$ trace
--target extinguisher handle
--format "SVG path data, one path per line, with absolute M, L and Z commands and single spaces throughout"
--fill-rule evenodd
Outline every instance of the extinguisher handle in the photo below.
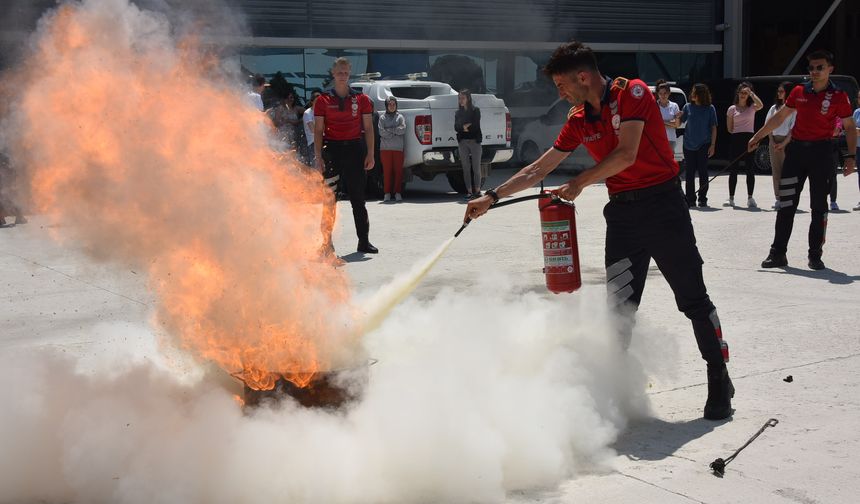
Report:
M 490 209 L 497 208 L 521 202 L 526 201 L 538 199 L 544 199 L 554 197 L 553 195 L 548 192 L 542 192 L 544 193 L 535 194 L 507 200 L 497 202 L 490 206 Z

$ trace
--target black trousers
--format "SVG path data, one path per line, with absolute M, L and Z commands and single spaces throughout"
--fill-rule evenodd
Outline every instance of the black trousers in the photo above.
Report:
M 795 214 L 805 182 L 809 180 L 810 194 L 811 220 L 808 235 L 808 253 L 810 258 L 821 258 L 826 232 L 828 209 L 827 198 L 835 172 L 835 161 L 830 140 L 815 142 L 793 141 L 786 148 L 786 156 L 780 183 L 779 197 L 780 201 L 780 208 L 777 213 L 774 242 L 771 246 L 771 252 L 777 254 L 785 254 L 792 231 Z
M 697 248 L 689 210 L 683 195 L 678 188 L 639 200 L 627 202 L 611 201 L 604 207 L 604 215 L 607 223 L 605 259 L 607 286 L 610 301 L 622 315 L 621 336 L 626 343 L 630 341 L 635 313 L 641 300 L 650 263 L 652 257 L 673 291 L 678 309 L 690 319 L 702 358 L 712 365 L 719 365 L 724 362 L 721 347 L 722 331 L 716 310 L 707 293 L 702 274 L 702 259 Z
M 685 171 L 685 187 L 686 199 L 689 206 L 694 206 L 697 200 L 695 188 L 695 179 L 698 175 L 700 188 L 698 194 L 698 202 L 702 205 L 707 204 L 707 194 L 709 186 L 708 177 L 708 156 L 709 144 L 705 144 L 698 149 L 692 150 L 684 149 Z
M 362 139 L 345 141 L 324 141 L 322 152 L 325 170 L 324 177 L 334 191 L 340 178 L 343 182 L 344 187 L 349 197 L 352 208 L 356 232 L 360 242 L 367 242 L 369 233 L 369 219 L 366 204 L 365 192 L 367 180 L 367 176 L 363 166 L 364 162 L 366 147 Z
M 737 182 L 739 168 L 743 165 L 746 175 L 747 194 L 752 197 L 755 185 L 755 171 L 752 153 L 747 152 L 749 140 L 753 137 L 753 133 L 733 133 L 731 136 L 730 145 L 731 159 L 733 160 L 742 154 L 746 153 L 739 162 L 729 169 L 729 193 L 731 198 L 734 198 Z

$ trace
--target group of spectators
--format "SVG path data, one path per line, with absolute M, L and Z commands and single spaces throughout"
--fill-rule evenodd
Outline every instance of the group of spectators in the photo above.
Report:
M 282 146 L 286 149 L 295 151 L 302 162 L 311 167 L 315 167 L 314 136 L 314 108 L 317 98 L 323 93 L 318 90 L 313 91 L 306 108 L 302 106 L 296 94 L 291 90 L 283 96 L 279 96 L 275 105 L 269 108 L 264 107 L 263 93 L 268 85 L 264 76 L 256 73 L 249 81 L 250 89 L 247 94 L 248 103 L 268 116 Z M 379 134 L 380 159 L 383 171 L 383 202 L 402 201 L 403 195 L 405 134 L 407 127 L 405 117 L 399 112 L 397 98 L 392 96 L 387 99 L 385 112 L 379 115 L 376 126 Z M 466 190 L 465 200 L 471 200 L 481 195 L 481 170 L 480 165 L 482 153 L 481 142 L 482 137 L 480 109 L 473 104 L 471 90 L 463 89 L 458 94 L 458 108 L 455 114 L 455 126 L 459 155 L 463 171 Z M 345 194 L 345 188 L 337 189 L 338 193 Z
M 658 81 L 655 88 L 656 97 L 666 128 L 666 133 L 673 151 L 677 141 L 676 129 L 684 123 L 683 148 L 685 171 L 685 193 L 689 207 L 708 207 L 708 159 L 714 156 L 716 146 L 718 121 L 716 108 L 712 105 L 711 93 L 707 85 L 700 83 L 695 84 L 690 92 L 689 101 L 682 109 L 669 99 L 671 91 L 669 84 L 664 81 Z M 746 176 L 747 208 L 758 208 L 754 197 L 755 181 L 755 167 L 754 154 L 748 151 L 748 144 L 755 131 L 755 115 L 765 107 L 762 99 L 755 94 L 753 85 L 748 82 L 743 82 L 736 87 L 733 103 L 726 111 L 726 127 L 730 137 L 730 159 L 728 183 L 729 195 L 723 206 L 735 207 L 735 197 L 739 171 L 743 170 Z M 789 117 L 768 135 L 768 156 L 772 170 L 774 203 L 772 207 L 775 211 L 780 208 L 780 182 L 785 156 L 785 149 L 792 139 L 791 132 L 795 124 L 796 112 L 791 108 Z M 779 84 L 771 106 L 767 113 L 765 122 L 784 109 L 787 97 L 796 85 L 786 81 Z M 840 161 L 841 145 L 844 141 L 842 121 L 838 119 L 833 124 L 832 153 L 837 167 Z M 837 201 L 837 180 L 834 174 L 830 179 L 830 210 L 840 210 Z M 854 112 L 855 121 L 860 120 L 860 93 L 857 94 L 858 107 Z M 695 189 L 695 179 L 699 178 L 699 191 Z M 860 202 L 852 209 L 860 211 Z

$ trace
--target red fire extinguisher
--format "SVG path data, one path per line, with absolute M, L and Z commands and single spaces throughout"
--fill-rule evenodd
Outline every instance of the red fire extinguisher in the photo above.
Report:
M 544 270 L 547 288 L 553 293 L 570 292 L 578 290 L 582 286 L 575 217 L 575 207 L 574 203 L 563 201 L 554 195 L 550 198 L 545 197 L 538 200 L 540 213 L 544 262 Z

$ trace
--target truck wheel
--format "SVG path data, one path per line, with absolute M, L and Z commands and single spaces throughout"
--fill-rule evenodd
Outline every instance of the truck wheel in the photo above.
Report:
M 772 173 L 772 168 L 770 158 L 769 149 L 767 143 L 762 145 L 759 145 L 754 154 L 754 165 L 756 170 L 761 173 Z
M 520 154 L 520 161 L 527 165 L 532 163 L 537 160 L 540 156 L 540 151 L 538 147 L 533 141 L 528 141 L 523 144 Z
M 466 186 L 462 171 L 450 171 L 446 172 L 446 176 L 452 189 L 456 192 L 460 194 L 466 194 Z

